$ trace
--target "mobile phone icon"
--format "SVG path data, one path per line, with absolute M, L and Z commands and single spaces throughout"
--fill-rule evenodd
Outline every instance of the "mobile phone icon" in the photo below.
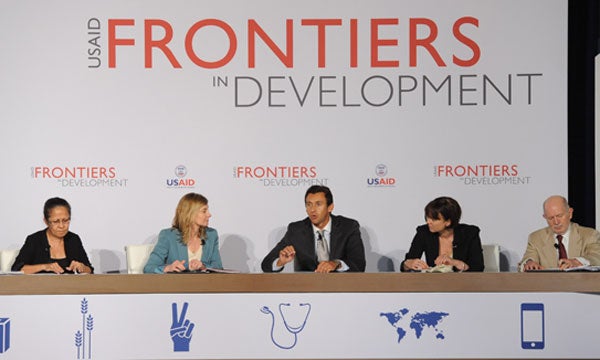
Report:
M 544 349 L 545 343 L 545 329 L 544 304 L 540 303 L 521 303 L 521 345 L 522 349 L 537 349 L 539 350 Z

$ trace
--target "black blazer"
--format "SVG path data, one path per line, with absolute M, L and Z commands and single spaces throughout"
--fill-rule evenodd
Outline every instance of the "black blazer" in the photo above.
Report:
M 46 228 L 28 236 L 13 264 L 11 270 L 19 272 L 24 265 L 29 265 L 44 264 L 53 262 L 50 258 L 49 244 L 46 233 Z M 73 260 L 80 262 L 90 267 L 93 274 L 93 268 L 83 247 L 80 237 L 76 234 L 69 231 L 64 238 L 64 243 L 66 258 L 66 262 L 69 263 Z M 62 268 L 67 272 L 66 269 Z
M 477 226 L 464 224 L 458 224 L 454 229 L 453 252 L 453 258 L 465 262 L 469 267 L 468 271 L 484 271 L 483 252 L 479 234 L 480 230 Z M 439 234 L 430 232 L 427 225 L 422 225 L 417 228 L 409 250 L 400 266 L 400 271 L 406 271 L 403 266 L 405 261 L 409 259 L 421 258 L 422 254 L 425 253 L 426 261 L 429 267 L 435 267 L 434 261 L 439 255 Z
M 279 256 L 279 252 L 288 245 L 293 245 L 296 252 L 294 263 L 294 271 L 313 271 L 317 268 L 318 264 L 315 248 L 315 237 L 310 219 L 308 217 L 303 220 L 295 222 L 289 224 L 286 233 L 279 243 L 269 252 L 263 260 L 261 265 L 263 272 L 273 272 L 272 264 Z M 349 267 L 348 271 L 359 272 L 364 272 L 366 264 L 364 247 L 360 233 L 359 223 L 355 220 L 340 216 L 331 215 L 332 222 L 329 247 L 330 249 L 330 259 L 338 259 L 344 261 Z

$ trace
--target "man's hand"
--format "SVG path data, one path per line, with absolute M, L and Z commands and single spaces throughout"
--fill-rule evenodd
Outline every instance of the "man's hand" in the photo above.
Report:
M 289 245 L 282 249 L 279 253 L 279 257 L 277 262 L 277 266 L 281 267 L 290 262 L 294 260 L 295 256 L 295 250 L 293 246 Z
M 331 260 L 329 261 L 324 261 L 319 263 L 315 271 L 317 273 L 327 273 L 332 272 L 339 268 L 341 264 L 340 263 L 339 261 Z
M 539 263 L 531 259 L 529 259 L 523 266 L 523 271 L 536 270 L 540 270 L 545 269 Z
M 575 259 L 560 259 L 558 263 L 558 265 L 559 269 L 564 270 L 569 268 L 578 267 L 583 265 L 579 260 Z

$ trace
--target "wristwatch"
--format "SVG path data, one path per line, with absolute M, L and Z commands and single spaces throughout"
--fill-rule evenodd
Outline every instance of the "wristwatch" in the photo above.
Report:
M 341 261 L 337 259 L 333 260 L 333 261 L 336 265 L 335 269 L 333 270 L 335 270 L 339 269 L 342 265 Z

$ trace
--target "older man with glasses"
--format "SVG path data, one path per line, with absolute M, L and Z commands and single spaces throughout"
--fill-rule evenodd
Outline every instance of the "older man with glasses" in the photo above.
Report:
M 600 265 L 600 233 L 592 228 L 581 226 L 571 221 L 573 212 L 566 199 L 562 196 L 554 195 L 545 200 L 543 204 L 543 216 L 549 226 L 534 232 L 529 235 L 527 247 L 519 267 L 519 271 L 531 271 L 557 268 L 561 270 L 591 265 Z

